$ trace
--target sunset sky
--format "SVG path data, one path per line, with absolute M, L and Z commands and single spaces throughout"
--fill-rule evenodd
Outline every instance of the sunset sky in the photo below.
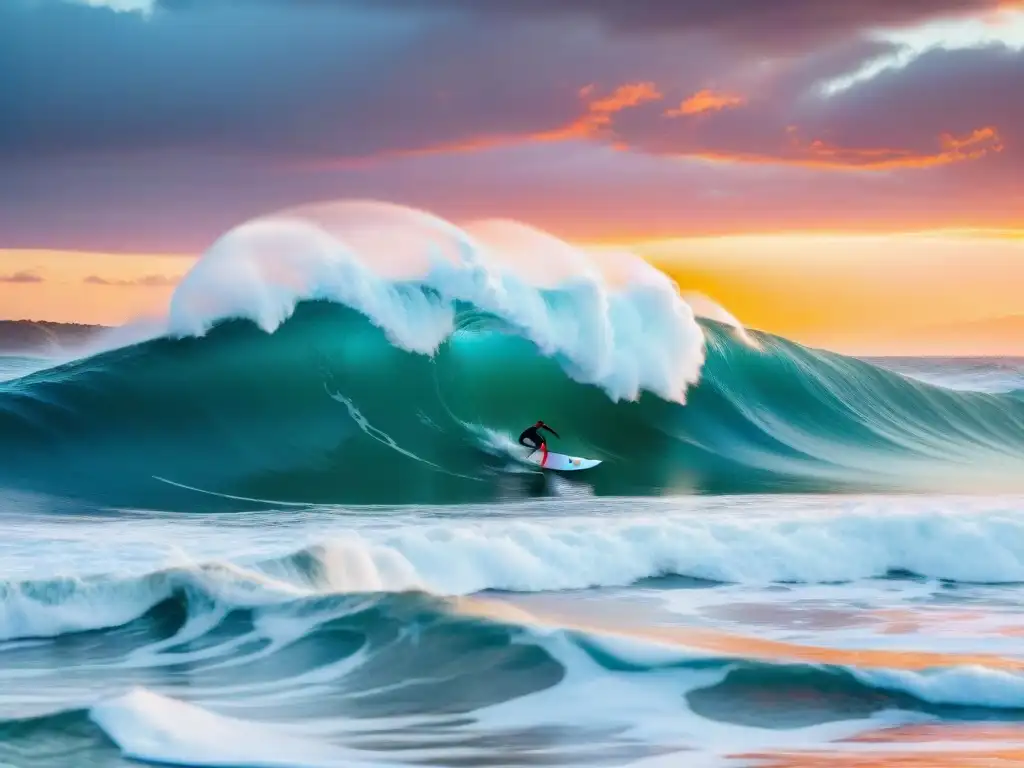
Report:
M 178 278 L 219 234 L 251 217 L 311 201 L 368 197 L 423 208 L 455 221 L 488 217 L 516 218 L 586 247 L 629 247 L 673 274 L 685 290 L 705 291 L 745 323 L 817 345 L 858 352 L 940 351 L 943 331 L 957 338 L 954 351 L 1023 352 L 1024 279 L 1024 0 L 225 0 L 1 0 L 0 19 L 0 317 L 117 323 L 164 307 Z

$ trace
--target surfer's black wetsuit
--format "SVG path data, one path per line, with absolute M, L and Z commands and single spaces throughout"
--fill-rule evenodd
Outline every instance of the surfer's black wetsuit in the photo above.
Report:
M 556 431 L 541 421 L 523 431 L 519 437 L 518 443 L 531 448 L 535 451 L 544 447 L 546 455 L 546 439 L 539 432 L 540 429 L 545 429 L 549 431 L 557 437 L 560 437 Z

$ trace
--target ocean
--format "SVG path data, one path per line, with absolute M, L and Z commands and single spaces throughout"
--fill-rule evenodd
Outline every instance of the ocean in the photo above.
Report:
M 745 766 L 765 768 L 1024 765 L 1024 607 L 1024 361 L 993 359 L 854 359 L 739 326 L 722 308 L 699 315 L 665 275 L 631 257 L 588 254 L 517 224 L 458 226 L 392 205 L 338 204 L 260 219 L 225 234 L 181 282 L 161 323 L 118 329 L 76 349 L 0 357 L 0 766 L 128 766 L 138 761 L 181 766 Z M 603 460 L 591 471 L 555 474 L 525 463 L 514 438 L 539 418 L 560 432 L 551 449 Z

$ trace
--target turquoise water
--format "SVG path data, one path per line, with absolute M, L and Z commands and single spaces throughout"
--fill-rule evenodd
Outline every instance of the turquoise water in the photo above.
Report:
M 449 504 L 550 496 L 556 487 L 599 496 L 803 491 L 923 490 L 1013 490 L 1024 483 L 1024 402 L 1016 392 L 955 391 L 894 373 L 876 365 L 806 348 L 768 334 L 754 334 L 762 348 L 754 350 L 711 321 L 701 321 L 708 340 L 705 365 L 684 406 L 644 393 L 638 401 L 613 402 L 601 388 L 572 380 L 558 363 L 496 321 L 484 326 L 467 323 L 429 357 L 390 345 L 383 332 L 353 310 L 327 303 L 307 303 L 270 336 L 246 321 L 228 322 L 201 338 L 153 340 L 0 382 L 0 443 L 7 457 L 0 470 L 4 486 L 114 504 L 184 510 L 232 503 L 224 495 L 296 503 L 379 504 Z M 520 430 L 542 417 L 564 436 L 552 448 L 605 461 L 593 471 L 556 479 L 524 469 L 512 445 Z M 170 483 L 209 492 L 203 496 Z

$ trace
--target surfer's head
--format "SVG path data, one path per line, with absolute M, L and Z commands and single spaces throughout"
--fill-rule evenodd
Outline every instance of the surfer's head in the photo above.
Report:
M 538 420 L 535 424 L 535 426 L 539 427 L 544 425 L 544 423 L 542 420 Z

